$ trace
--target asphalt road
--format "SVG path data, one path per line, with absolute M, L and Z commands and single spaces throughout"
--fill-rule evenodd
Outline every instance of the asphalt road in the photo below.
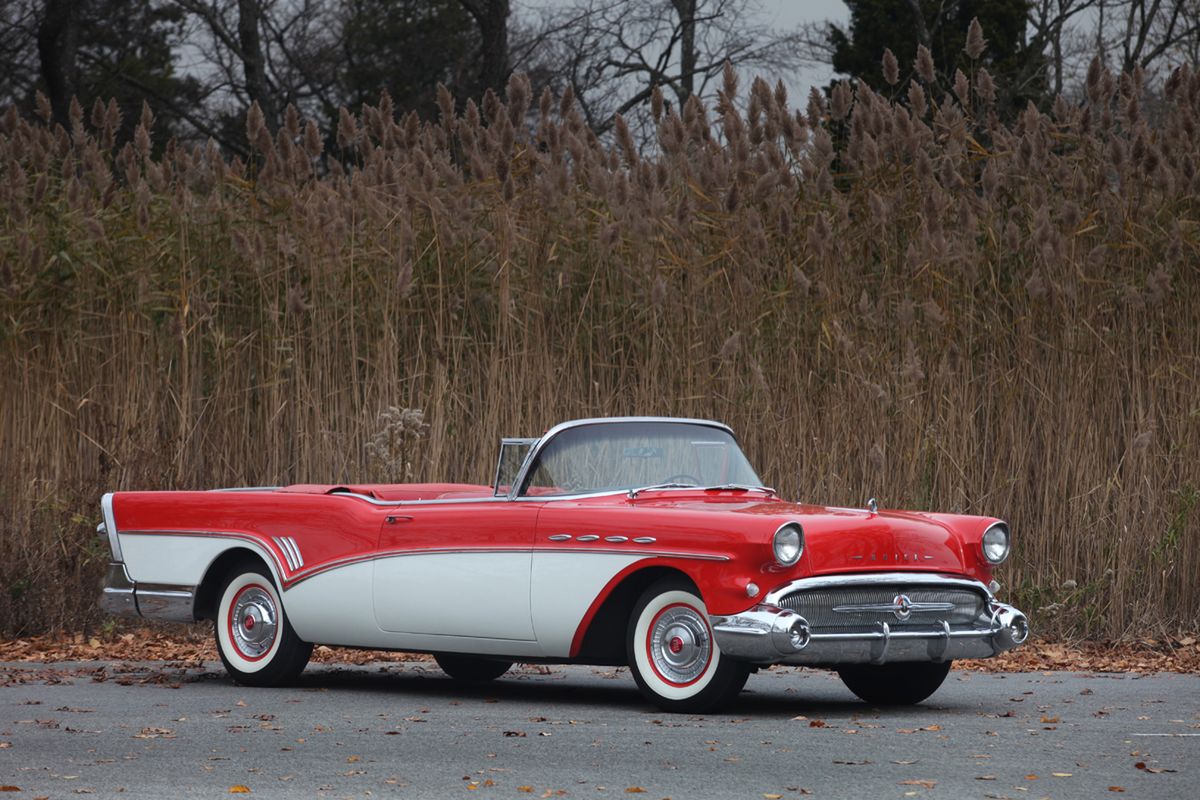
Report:
M 520 797 L 823 798 L 1200 798 L 1200 675 L 1131 676 L 1071 673 L 985 674 L 954 671 L 943 688 L 921 707 L 880 711 L 857 702 L 832 674 L 788 669 L 759 673 L 729 713 L 700 717 L 666 715 L 642 702 L 627 671 L 580 667 L 522 668 L 483 688 L 462 687 L 421 663 L 357 668 L 310 667 L 297 688 L 266 690 L 234 686 L 214 664 L 203 670 L 164 669 L 162 664 L 0 664 L 0 785 L 9 797 L 216 797 L 244 787 L 257 797 Z

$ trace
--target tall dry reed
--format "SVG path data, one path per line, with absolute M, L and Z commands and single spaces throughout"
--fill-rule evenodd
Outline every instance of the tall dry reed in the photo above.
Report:
M 945 91 L 924 82 L 897 88 L 906 105 L 846 84 L 793 110 L 784 90 L 756 81 L 743 96 L 731 72 L 715 109 L 692 100 L 678 112 L 653 98 L 659 134 L 653 153 L 640 152 L 620 122 L 610 147 L 591 134 L 569 95 L 532 104 L 526 80 L 514 77 L 507 94 L 455 114 L 447 96 L 439 121 L 397 120 L 388 102 L 341 117 L 335 150 L 324 154 L 317 128 L 290 112 L 283 130 L 270 132 L 253 109 L 246 120 L 255 162 L 230 161 L 212 147 L 151 153 L 146 114 L 131 145 L 115 148 L 116 107 L 77 110 L 70 131 L 5 115 L 0 129 L 0 631 L 21 632 L 89 625 L 106 552 L 93 533 L 101 491 L 363 480 L 413 473 L 419 478 L 488 481 L 500 435 L 535 435 L 560 419 L 617 413 L 707 416 L 731 422 L 766 481 L 805 501 L 954 511 L 1000 515 L 1012 522 L 1017 550 L 999 577 L 1042 629 L 1096 636 L 1200 627 L 1200 134 L 1200 73 L 1180 70 L 1148 118 L 1138 79 L 1093 67 L 1084 104 L 1028 110 L 1007 127 L 989 109 L 995 87 L 983 69 Z M 379 458 L 380 431 L 418 407 L 428 428 L 404 435 L 404 456 Z

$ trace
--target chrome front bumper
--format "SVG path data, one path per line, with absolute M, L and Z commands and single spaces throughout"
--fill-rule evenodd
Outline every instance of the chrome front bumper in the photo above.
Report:
M 760 605 L 739 614 L 709 617 L 715 639 L 723 655 L 759 664 L 778 664 L 824 666 L 855 663 L 881 663 L 905 661 L 938 661 L 991 657 L 1022 644 L 1030 632 L 1026 616 L 1014 607 L 998 602 L 983 583 L 957 578 L 910 573 L 884 573 L 802 579 L 770 593 Z M 900 627 L 881 620 L 871 628 L 845 632 L 824 632 L 811 626 L 800 613 L 776 605 L 783 596 L 817 586 L 894 586 L 898 592 L 910 584 L 941 585 L 972 588 L 985 598 L 984 611 L 969 626 L 952 626 L 946 621 Z
M 109 566 L 99 601 L 101 609 L 112 615 L 149 618 L 175 622 L 195 622 L 194 609 L 195 587 L 169 586 L 135 583 L 129 576 L 123 562 L 112 562 Z

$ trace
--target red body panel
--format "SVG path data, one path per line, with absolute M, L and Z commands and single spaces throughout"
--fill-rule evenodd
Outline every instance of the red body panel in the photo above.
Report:
M 964 575 L 987 583 L 992 571 L 979 552 L 979 537 L 994 518 L 908 512 L 844 509 L 786 503 L 755 491 L 648 491 L 631 500 L 625 493 L 585 498 L 520 500 L 491 499 L 491 488 L 460 484 L 418 484 L 414 485 L 295 486 L 277 490 L 225 492 L 139 492 L 114 495 L 114 514 L 121 534 L 225 535 L 257 542 L 272 555 L 285 589 L 305 578 L 337 566 L 404 552 L 525 550 L 610 552 L 650 556 L 621 575 L 651 566 L 670 566 L 688 575 L 699 588 L 711 614 L 732 614 L 748 609 L 774 588 L 798 578 L 821 574 L 905 570 Z M 797 565 L 783 569 L 774 562 L 770 542 L 779 525 L 794 521 L 803 525 L 805 549 Z M 292 537 L 303 554 L 304 566 L 293 571 L 273 537 Z M 382 503 L 329 492 L 337 487 L 383 501 L 414 500 L 413 506 Z M 761 588 L 753 599 L 745 589 L 751 581 Z M 579 535 L 597 534 L 597 542 L 578 542 Z M 551 541 L 550 535 L 571 533 L 568 541 Z M 626 536 L 628 541 L 609 543 L 607 536 Z M 592 604 L 596 609 L 615 581 Z M 652 543 L 634 543 L 640 536 L 653 538 Z

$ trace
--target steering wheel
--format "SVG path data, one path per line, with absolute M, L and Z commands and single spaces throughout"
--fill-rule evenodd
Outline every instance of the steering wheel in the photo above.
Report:
M 700 486 L 700 480 L 694 476 L 684 473 L 679 473 L 663 479 L 662 483 L 687 483 L 696 486 Z

